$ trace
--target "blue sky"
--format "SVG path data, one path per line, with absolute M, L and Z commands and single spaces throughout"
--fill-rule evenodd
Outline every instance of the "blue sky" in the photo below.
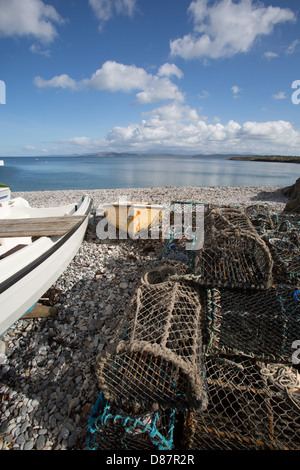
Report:
M 193 154 L 200 153 L 243 153 L 300 155 L 300 20 L 297 0 L 146 0 L 0 0 L 0 120 L 1 156 L 27 155 L 78 154 L 112 151 L 121 152 L 168 152 Z

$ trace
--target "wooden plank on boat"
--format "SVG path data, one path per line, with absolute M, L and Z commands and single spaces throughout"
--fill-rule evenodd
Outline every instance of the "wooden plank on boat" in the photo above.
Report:
M 84 220 L 86 216 L 63 216 L 59 217 L 47 217 L 35 218 L 13 219 L 0 219 L 0 238 L 42 236 L 57 236 L 64 235 L 74 227 Z
M 53 317 L 57 315 L 58 311 L 58 307 L 53 307 L 44 305 L 40 303 L 37 303 L 30 312 L 29 312 L 22 317 L 23 319 L 36 318 L 42 318 Z

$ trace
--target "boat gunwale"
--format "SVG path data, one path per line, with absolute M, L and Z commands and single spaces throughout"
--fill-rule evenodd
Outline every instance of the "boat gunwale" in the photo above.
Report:
M 20 256 L 24 249 L 28 248 L 30 249 L 34 244 L 47 239 L 56 239 L 51 247 L 46 249 L 47 250 L 43 252 L 36 258 L 19 270 L 13 274 L 8 278 L 0 283 L 0 295 L 6 291 L 11 287 L 18 282 L 27 275 L 44 262 L 71 238 L 73 234 L 77 232 L 82 225 L 86 222 L 87 218 L 92 206 L 92 201 L 89 197 L 89 202 L 85 211 L 83 215 L 87 216 L 70 230 L 70 231 L 63 235 L 50 237 L 45 236 L 40 238 L 35 242 L 25 247 L 21 250 L 11 255 L 12 256 Z M 1 262 L 5 262 L 10 259 L 5 257 Z M 74 213 L 77 214 L 77 211 Z
M 115 202 L 113 203 L 107 203 L 103 204 L 104 209 L 105 208 L 112 208 L 110 207 L 119 208 L 124 208 L 128 207 L 140 209 L 149 209 L 160 210 L 164 210 L 168 207 L 166 206 L 148 203 L 142 204 L 144 203 L 124 202 Z

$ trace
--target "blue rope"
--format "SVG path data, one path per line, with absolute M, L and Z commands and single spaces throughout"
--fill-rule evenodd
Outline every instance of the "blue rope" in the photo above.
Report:
M 158 411 L 152 413 L 150 423 L 145 424 L 140 418 L 133 419 L 128 416 L 124 417 L 118 414 L 114 415 L 109 412 L 111 406 L 108 401 L 104 399 L 103 391 L 101 391 L 95 404 L 91 412 L 89 420 L 88 430 L 92 435 L 87 439 L 87 443 L 89 450 L 95 450 L 97 446 L 96 443 L 96 433 L 99 429 L 99 425 L 105 425 L 108 419 L 113 419 L 114 424 L 119 420 L 121 421 L 126 433 L 136 430 L 137 426 L 141 426 L 140 433 L 148 432 L 153 444 L 157 445 L 159 450 L 172 450 L 173 446 L 173 436 L 175 424 L 175 408 L 170 415 L 170 426 L 166 437 L 158 430 L 157 425 L 160 419 Z M 100 416 L 99 414 L 100 410 L 103 410 Z M 104 436 L 100 438 L 103 440 Z
M 293 295 L 293 297 L 296 302 L 300 302 L 300 298 L 297 296 L 300 294 L 300 290 L 296 290 Z

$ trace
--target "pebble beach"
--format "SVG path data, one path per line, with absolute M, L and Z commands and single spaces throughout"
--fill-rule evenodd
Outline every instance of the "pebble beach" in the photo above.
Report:
M 96 222 L 102 215 L 101 205 L 122 198 L 133 201 L 145 201 L 158 204 L 170 204 L 171 200 L 191 201 L 244 207 L 255 204 L 267 205 L 271 212 L 280 213 L 288 200 L 281 192 L 282 188 L 232 187 L 163 187 L 165 188 L 51 191 L 12 193 L 12 197 L 23 197 L 34 207 L 58 206 L 78 200 L 86 193 L 93 199 L 95 215 L 91 214 L 85 238 L 76 256 L 52 288 L 55 293 L 53 306 L 58 307 L 58 313 L 54 317 L 21 319 L 14 324 L 0 340 L 0 450 L 87 450 L 86 431 L 91 410 L 100 394 L 95 374 L 95 365 L 99 354 L 112 337 L 114 330 L 123 316 L 126 307 L 143 274 L 159 254 L 162 247 L 162 240 L 100 240 L 96 233 Z

